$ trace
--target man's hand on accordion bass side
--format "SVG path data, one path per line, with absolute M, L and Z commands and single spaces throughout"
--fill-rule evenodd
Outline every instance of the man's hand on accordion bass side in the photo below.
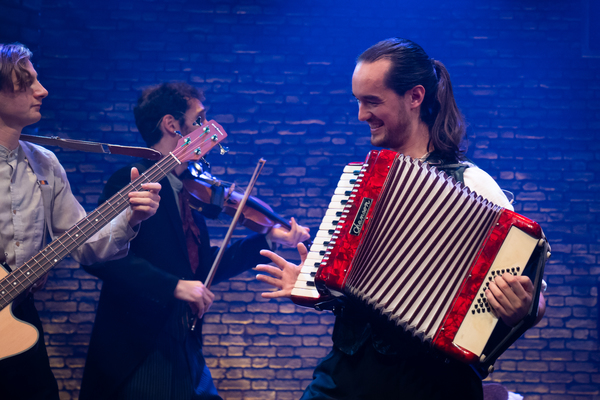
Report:
M 278 298 L 285 297 L 289 298 L 296 282 L 308 253 L 304 244 L 300 243 L 297 246 L 301 261 L 299 265 L 291 263 L 273 252 L 266 250 L 262 250 L 260 254 L 270 259 L 275 265 L 260 264 L 254 269 L 270 275 L 257 274 L 257 280 L 274 286 L 277 290 L 269 292 L 262 292 L 262 298 Z
M 498 276 L 490 283 L 489 287 L 486 291 L 486 295 L 490 304 L 498 316 L 509 326 L 514 326 L 526 316 L 532 302 L 534 287 L 529 277 L 523 276 L 515 276 L 505 272 L 502 276 Z

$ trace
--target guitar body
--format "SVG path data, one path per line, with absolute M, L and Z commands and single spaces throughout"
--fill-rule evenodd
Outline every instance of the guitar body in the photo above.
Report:
M 0 311 L 0 336 L 1 340 L 0 347 L 0 360 L 20 354 L 30 349 L 36 344 L 39 337 L 39 333 L 33 325 L 15 318 L 12 312 L 12 303 Z M 4 278 L 8 273 L 4 268 L 0 267 L 0 280 Z

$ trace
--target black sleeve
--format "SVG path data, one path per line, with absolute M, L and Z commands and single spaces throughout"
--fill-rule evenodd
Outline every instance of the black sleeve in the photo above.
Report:
M 138 298 L 145 298 L 153 302 L 165 305 L 174 298 L 173 294 L 179 278 L 163 269 L 158 268 L 146 259 L 130 250 L 126 257 L 119 259 L 83 267 L 87 272 L 118 288 Z M 104 190 L 99 202 L 104 202 L 130 182 L 130 166 L 116 172 L 109 180 Z M 146 168 L 142 165 L 135 165 L 141 173 Z M 140 229 L 144 229 L 145 220 Z

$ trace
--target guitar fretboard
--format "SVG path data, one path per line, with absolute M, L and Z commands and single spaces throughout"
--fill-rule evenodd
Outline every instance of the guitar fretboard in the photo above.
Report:
M 171 154 L 161 160 L 151 168 L 121 190 L 92 212 L 87 215 L 64 234 L 54 240 L 27 262 L 9 274 L 0 283 L 0 310 L 12 302 L 15 298 L 30 287 L 54 266 L 62 260 L 115 218 L 120 213 L 129 206 L 129 193 L 142 190 L 142 184 L 150 182 L 156 182 L 160 180 L 177 165 L 181 163 Z
M 53 267 L 105 226 L 129 206 L 129 193 L 136 191 L 141 191 L 143 183 L 157 182 L 166 176 L 170 171 L 183 162 L 199 158 L 224 139 L 227 135 L 220 125 L 214 121 L 208 121 L 184 138 L 180 139 L 175 150 L 166 156 L 117 193 L 59 237 L 53 241 L 23 265 L 15 269 L 0 281 L 0 310 L 4 309 L 18 296 L 30 287 Z

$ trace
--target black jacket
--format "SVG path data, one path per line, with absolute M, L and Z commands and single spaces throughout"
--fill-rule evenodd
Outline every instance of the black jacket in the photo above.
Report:
M 194 218 L 201 232 L 200 264 L 194 277 L 190 267 L 181 219 L 173 190 L 167 178 L 161 180 L 160 205 L 155 215 L 142 223 L 137 237 L 132 241 L 129 253 L 125 258 L 84 268 L 89 272 L 103 280 L 103 284 L 83 377 L 80 399 L 110 399 L 112 394 L 125 380 L 156 345 L 158 335 L 172 319 L 172 314 L 182 309 L 173 295 L 178 280 L 204 280 L 218 251 L 218 247 L 211 247 L 207 228 L 203 217 L 194 210 Z M 269 247 L 263 235 L 252 235 L 245 239 L 238 241 L 229 247 L 222 260 L 214 283 L 227 279 L 268 260 L 258 254 L 259 250 Z M 152 162 L 144 160 L 140 162 L 117 171 L 108 181 L 100 201 L 104 201 L 130 182 L 130 168 L 135 165 L 141 173 L 151 166 Z

